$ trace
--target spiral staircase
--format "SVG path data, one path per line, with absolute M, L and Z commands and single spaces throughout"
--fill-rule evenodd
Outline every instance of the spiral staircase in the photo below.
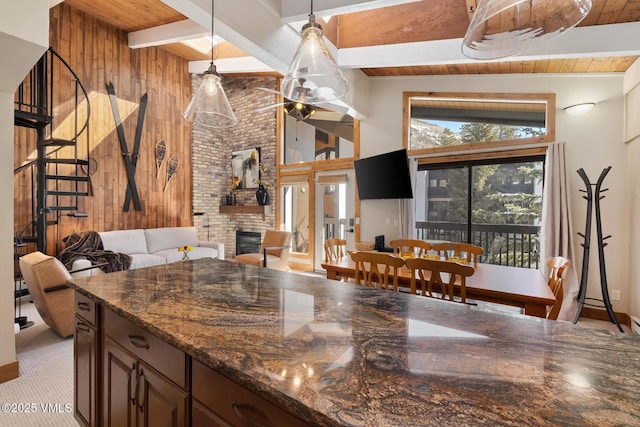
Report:
M 14 245 L 35 242 L 37 250 L 46 253 L 47 226 L 57 225 L 61 214 L 73 214 L 77 211 L 79 198 L 89 195 L 89 129 L 90 105 L 87 93 L 79 78 L 66 61 L 54 49 L 49 48 L 20 85 L 15 96 L 15 125 L 35 131 L 35 151 L 30 158 L 14 170 L 14 183 L 18 178 L 31 183 L 31 197 L 24 196 L 25 203 L 31 204 L 22 216 L 22 222 L 16 224 L 16 228 L 25 227 L 15 235 Z

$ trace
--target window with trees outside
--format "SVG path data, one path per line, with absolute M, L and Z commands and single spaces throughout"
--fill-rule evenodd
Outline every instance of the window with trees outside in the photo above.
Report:
M 482 247 L 485 252 L 480 261 L 488 263 L 531 268 L 537 268 L 539 264 L 539 230 L 541 221 L 544 156 L 530 156 L 523 158 L 489 159 L 441 164 L 420 164 L 417 175 L 415 197 L 415 213 L 417 238 L 430 241 L 437 240 L 467 242 Z
M 514 147 L 524 144 L 535 144 L 555 141 L 555 94 L 518 93 L 514 94 L 475 93 L 404 92 L 404 145 L 411 155 L 468 150 L 493 147 Z

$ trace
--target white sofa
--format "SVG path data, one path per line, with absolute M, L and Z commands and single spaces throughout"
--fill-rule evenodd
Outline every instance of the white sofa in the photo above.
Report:
M 188 253 L 189 259 L 210 258 L 224 259 L 224 243 L 203 241 L 198 240 L 196 227 L 167 227 L 163 228 L 124 230 L 98 232 L 105 250 L 127 254 L 131 257 L 130 269 L 161 265 L 181 261 L 184 254 L 177 249 L 182 246 L 190 246 L 194 248 Z M 80 270 L 91 267 L 91 261 L 84 259 L 78 259 L 73 262 L 72 271 Z M 72 273 L 72 277 L 81 277 L 105 273 L 99 268 L 86 270 Z

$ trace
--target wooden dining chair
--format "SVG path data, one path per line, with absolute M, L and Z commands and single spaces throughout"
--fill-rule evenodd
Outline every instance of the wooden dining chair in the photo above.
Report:
M 466 278 L 474 274 L 475 270 L 471 265 L 464 264 L 448 261 L 413 258 L 405 260 L 406 266 L 411 270 L 411 290 L 417 290 L 417 281 L 420 282 L 423 296 L 439 298 L 433 294 L 434 285 L 439 288 L 440 299 L 459 302 L 466 303 Z M 454 286 L 458 280 L 460 299 L 454 299 Z
M 422 257 L 427 254 L 429 250 L 431 250 L 432 245 L 426 241 L 414 239 L 399 239 L 390 241 L 389 245 L 393 250 L 394 255 L 399 256 L 403 258 L 410 257 Z
M 375 287 L 388 289 L 391 284 L 394 291 L 398 291 L 398 278 L 399 270 L 405 263 L 403 259 L 389 253 L 362 251 L 352 253 L 351 257 L 355 264 L 355 283 L 370 287 Z
M 447 260 L 451 257 L 453 257 L 466 260 L 467 263 L 477 264 L 479 258 L 484 252 L 483 248 L 472 244 L 459 242 L 443 242 L 441 243 L 436 243 L 432 244 L 432 249 L 438 252 L 438 254 Z M 452 252 L 452 255 L 449 253 Z
M 563 294 L 564 275 L 571 263 L 571 261 L 564 257 L 558 256 L 547 258 L 546 262 L 550 270 L 548 283 L 556 299 L 555 303 L 551 307 L 547 315 L 547 319 L 552 320 L 557 320 L 562 304 Z
M 326 262 L 336 261 L 343 257 L 347 254 L 346 249 L 346 245 L 347 243 L 345 239 L 333 238 L 327 240 L 324 242 L 325 258 Z

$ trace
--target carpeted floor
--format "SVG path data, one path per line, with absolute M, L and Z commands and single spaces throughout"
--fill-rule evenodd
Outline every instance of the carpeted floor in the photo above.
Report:
M 28 297 L 23 298 L 22 315 L 26 315 L 30 321 L 34 321 L 34 325 L 19 332 L 16 336 L 16 350 L 19 363 L 20 377 L 16 379 L 0 384 L 0 427 L 77 427 L 78 425 L 73 416 L 73 338 L 62 339 L 43 323 L 33 304 L 28 302 Z M 6 411 L 9 403 L 9 412 Z

